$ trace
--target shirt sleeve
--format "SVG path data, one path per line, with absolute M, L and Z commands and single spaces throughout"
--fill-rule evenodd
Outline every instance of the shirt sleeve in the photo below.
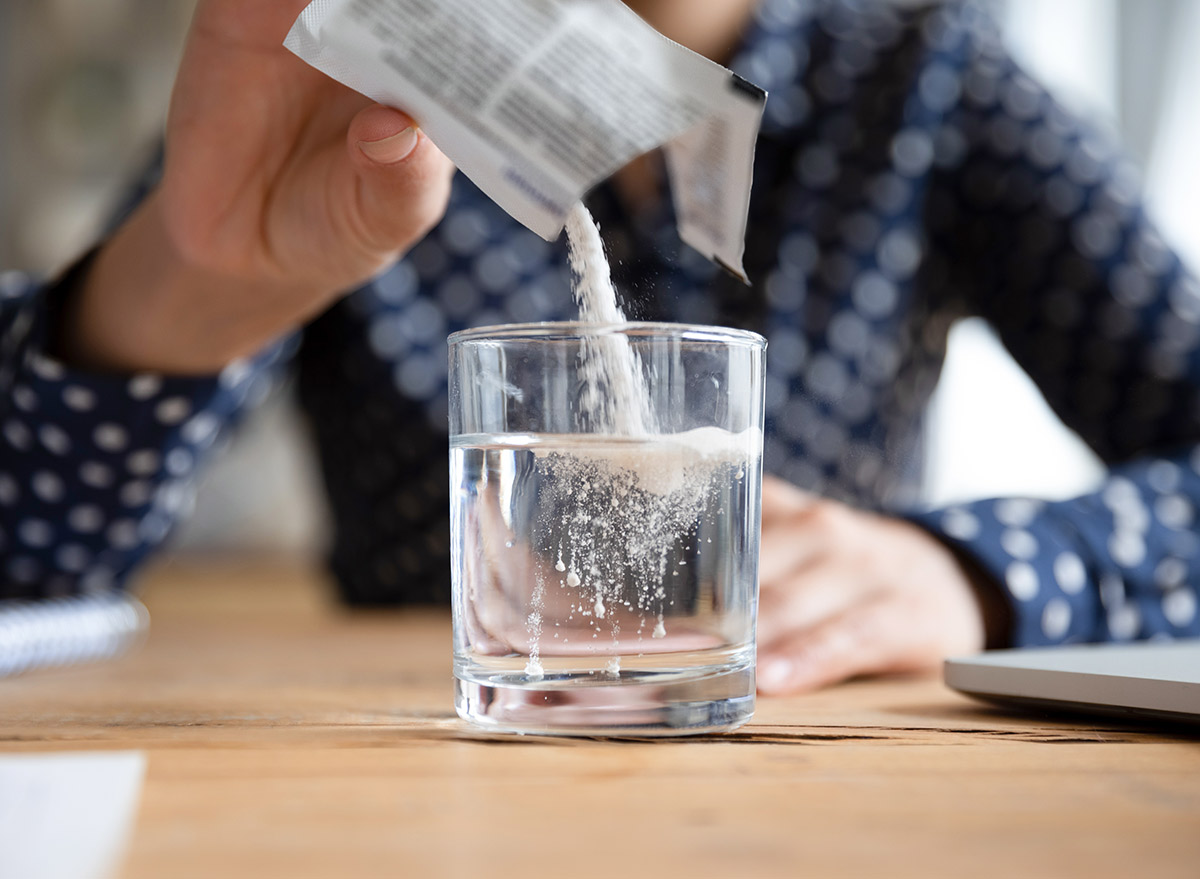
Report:
M 288 346 L 281 344 L 251 360 L 234 362 L 217 376 L 198 378 L 168 377 L 150 373 L 124 376 L 95 374 L 72 369 L 45 353 L 49 322 L 66 284 L 43 286 L 17 272 L 0 275 L 0 599 L 105 593 L 125 585 L 135 567 L 166 539 L 176 521 L 189 510 L 200 463 L 222 442 L 226 428 L 241 410 L 265 397 Z
M 941 85 L 960 94 L 958 108 L 943 132 L 961 158 L 935 176 L 929 214 L 930 242 L 946 287 L 960 297 L 960 311 L 984 316 L 1063 421 L 1099 454 L 1110 470 L 1099 490 L 1076 499 L 1050 503 L 1029 499 L 995 499 L 923 513 L 912 518 L 979 562 L 1002 587 L 1013 610 L 1011 642 L 1019 646 L 1084 641 L 1200 635 L 1195 583 L 1200 582 L 1200 533 L 1196 516 L 1200 489 L 1200 285 L 1154 228 L 1140 199 L 1138 174 L 1102 133 L 1077 121 L 1007 58 L 994 40 L 971 46 L 957 82 L 943 75 Z

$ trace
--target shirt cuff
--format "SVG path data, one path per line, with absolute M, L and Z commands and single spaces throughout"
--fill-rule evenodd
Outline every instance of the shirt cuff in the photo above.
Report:
M 198 464 L 217 442 L 223 428 L 250 395 L 263 396 L 261 366 L 279 352 L 230 365 L 221 374 L 205 377 L 175 377 L 149 373 L 131 375 L 101 374 L 74 369 L 45 353 L 50 324 L 74 273 L 68 273 L 58 285 L 40 289 L 33 284 L 5 304 L 7 330 L 0 342 L 0 376 L 5 380 L 7 404 L 0 414 L 0 545 L 3 563 L 0 597 L 21 597 L 104 592 L 124 584 L 129 573 L 152 548 L 162 542 L 177 519 L 190 508 Z
M 1096 593 L 1086 561 L 1088 549 L 1054 511 L 1057 504 L 1026 498 L 1007 498 L 980 501 L 906 516 L 976 564 L 1008 605 L 1010 628 L 1002 640 L 1006 646 L 1044 646 L 1094 640 L 1098 610 Z

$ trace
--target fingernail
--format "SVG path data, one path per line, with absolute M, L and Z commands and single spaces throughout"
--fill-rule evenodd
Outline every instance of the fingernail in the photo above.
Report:
M 757 674 L 757 681 L 759 689 L 766 691 L 777 691 L 785 689 L 790 683 L 794 674 L 794 667 L 791 661 L 780 659 L 766 661 L 759 664 Z
M 417 129 L 411 126 L 396 134 L 376 141 L 359 141 L 358 146 L 367 157 L 378 164 L 391 164 L 404 160 L 415 150 L 419 138 Z

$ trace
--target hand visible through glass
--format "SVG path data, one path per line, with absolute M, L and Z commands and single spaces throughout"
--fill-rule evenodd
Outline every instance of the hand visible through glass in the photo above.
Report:
M 483 493 L 466 524 L 464 546 L 468 600 L 464 602 L 463 623 L 474 652 L 492 656 L 531 655 L 536 650 L 541 661 L 572 656 L 571 666 L 580 666 L 579 658 L 594 657 L 594 666 L 604 668 L 608 657 L 646 655 L 712 648 L 721 642 L 712 634 L 677 618 L 667 618 L 664 634 L 655 637 L 658 615 L 613 601 L 601 602 L 602 616 L 597 615 L 596 594 L 587 582 L 574 581 L 566 569 L 559 571 L 555 559 L 532 551 L 522 538 L 509 529 L 494 493 Z

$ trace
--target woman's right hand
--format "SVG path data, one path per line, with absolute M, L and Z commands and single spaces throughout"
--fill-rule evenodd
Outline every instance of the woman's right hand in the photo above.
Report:
M 307 0 L 199 0 L 176 82 L 166 134 L 166 161 L 162 183 L 100 253 L 65 324 L 59 353 L 93 368 L 191 373 L 212 372 L 321 312 L 340 294 L 377 274 L 420 239 L 443 216 L 453 169 L 451 163 L 402 112 L 375 104 L 305 64 L 281 44 Z

